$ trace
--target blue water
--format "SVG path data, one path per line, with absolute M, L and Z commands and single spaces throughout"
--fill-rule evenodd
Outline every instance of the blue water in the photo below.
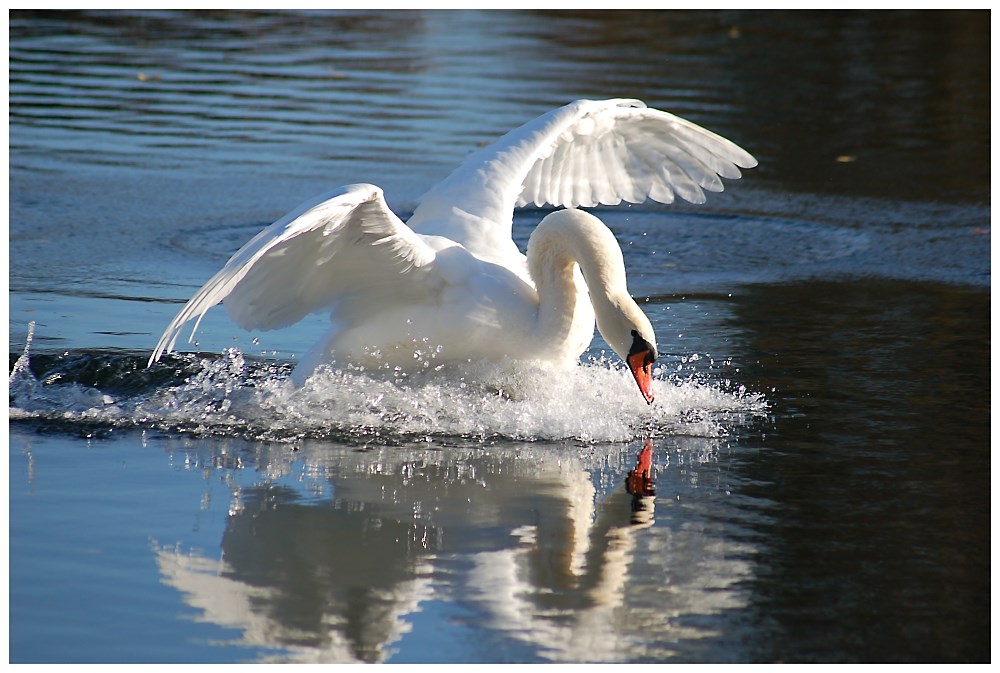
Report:
M 990 347 L 989 28 L 983 12 L 155 12 L 13 12 L 10 16 L 9 294 L 10 654 L 11 662 L 938 662 L 990 660 Z M 326 327 L 321 315 L 279 332 L 243 333 L 217 308 L 206 317 L 194 345 L 147 371 L 148 354 L 176 311 L 244 242 L 297 204 L 343 183 L 374 181 L 402 216 L 470 151 L 553 107 L 580 98 L 637 97 L 715 130 L 750 150 L 761 164 L 700 207 L 681 204 L 597 209 L 622 243 L 631 287 L 658 333 L 657 404 L 648 408 L 599 336 L 578 371 L 554 389 L 545 372 L 474 369 L 400 379 L 341 369 L 294 389 L 287 372 Z M 524 209 L 514 223 L 521 245 L 544 211 Z M 634 470 L 646 446 L 652 461 L 647 482 Z

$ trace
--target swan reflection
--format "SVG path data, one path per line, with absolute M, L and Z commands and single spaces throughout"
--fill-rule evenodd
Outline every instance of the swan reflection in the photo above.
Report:
M 659 529 L 654 527 L 653 444 L 648 441 L 635 459 L 634 449 L 610 459 L 541 451 L 345 452 L 335 456 L 312 452 L 310 471 L 330 484 L 323 496 L 273 480 L 237 488 L 217 559 L 167 546 L 154 549 L 164 583 L 176 588 L 204 620 L 239 631 L 239 644 L 268 650 L 267 661 L 377 662 L 391 660 L 401 639 L 428 636 L 428 643 L 441 642 L 440 625 L 428 611 L 451 610 L 475 630 L 495 630 L 524 644 L 541 660 L 620 661 L 645 656 L 669 656 L 669 641 L 711 635 L 705 630 L 664 624 L 663 614 L 709 614 L 740 603 L 736 593 L 719 591 L 746 575 L 747 569 L 715 536 L 667 528 L 664 535 L 645 538 Z M 691 567 L 705 569 L 716 577 L 685 576 Z M 637 578 L 631 571 L 637 563 L 646 566 Z

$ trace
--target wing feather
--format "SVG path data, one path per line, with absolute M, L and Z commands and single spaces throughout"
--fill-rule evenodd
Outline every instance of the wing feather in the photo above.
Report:
M 381 189 L 372 185 L 359 184 L 346 186 L 304 204 L 262 231 L 232 256 L 228 263 L 195 294 L 167 327 L 152 354 L 149 364 L 159 360 L 163 353 L 173 350 L 180 332 L 189 321 L 196 320 L 191 339 L 207 311 L 222 301 L 232 321 L 246 329 L 273 329 L 289 325 L 356 292 L 395 282 L 414 269 L 428 265 L 436 258 L 434 250 L 395 216 L 385 203 Z
M 479 255 L 509 245 L 513 207 L 529 204 L 572 207 L 616 204 L 622 201 L 637 203 L 650 199 L 669 204 L 675 195 L 697 204 L 705 201 L 704 190 L 721 191 L 721 178 L 734 179 L 741 177 L 740 168 L 750 168 L 758 164 L 750 154 L 727 139 L 669 113 L 647 107 L 640 100 L 614 99 L 602 101 L 580 100 L 552 111 L 506 134 L 497 143 L 473 153 L 457 170 L 423 197 L 408 224 L 418 232 L 447 236 Z

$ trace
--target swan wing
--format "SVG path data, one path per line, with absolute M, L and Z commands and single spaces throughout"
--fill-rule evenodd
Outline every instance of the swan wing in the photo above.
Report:
M 244 329 L 273 329 L 290 325 L 311 313 L 329 306 L 340 298 L 401 282 L 412 270 L 429 265 L 435 258 L 435 251 L 388 208 L 381 189 L 373 185 L 360 184 L 346 186 L 305 203 L 262 231 L 232 256 L 225 266 L 192 297 L 165 330 L 149 360 L 150 365 L 172 349 L 185 323 L 196 320 L 191 339 L 205 313 L 222 301 L 230 318 Z
M 648 199 L 670 204 L 676 196 L 693 203 L 705 202 L 705 191 L 723 191 L 722 178 L 741 178 L 740 168 L 753 168 L 758 161 L 734 143 L 695 124 L 632 99 L 613 99 L 601 101 L 580 100 L 552 111 L 506 134 L 496 143 L 474 153 L 444 181 L 426 193 L 408 223 L 414 230 L 447 236 L 475 252 L 485 253 L 510 244 L 513 207 L 530 204 L 572 207 L 640 203 Z

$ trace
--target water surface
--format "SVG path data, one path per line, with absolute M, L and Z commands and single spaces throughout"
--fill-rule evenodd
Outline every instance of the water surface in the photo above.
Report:
M 985 13 L 533 12 L 411 12 L 12 12 L 10 50 L 10 657 L 13 662 L 734 662 L 989 661 L 990 163 L 989 31 Z M 633 96 L 714 129 L 752 151 L 761 164 L 701 206 L 657 204 L 597 210 L 622 243 L 632 291 L 642 302 L 658 335 L 657 404 L 648 408 L 598 336 L 577 373 L 555 385 L 546 371 L 481 368 L 400 376 L 341 368 L 295 390 L 286 380 L 291 366 L 325 328 L 321 315 L 278 333 L 244 333 L 213 310 L 189 350 L 145 370 L 149 350 L 180 305 L 247 239 L 302 201 L 345 182 L 377 182 L 402 216 L 471 149 L 570 99 Z M 515 220 L 515 237 L 521 245 L 544 212 L 526 208 Z

